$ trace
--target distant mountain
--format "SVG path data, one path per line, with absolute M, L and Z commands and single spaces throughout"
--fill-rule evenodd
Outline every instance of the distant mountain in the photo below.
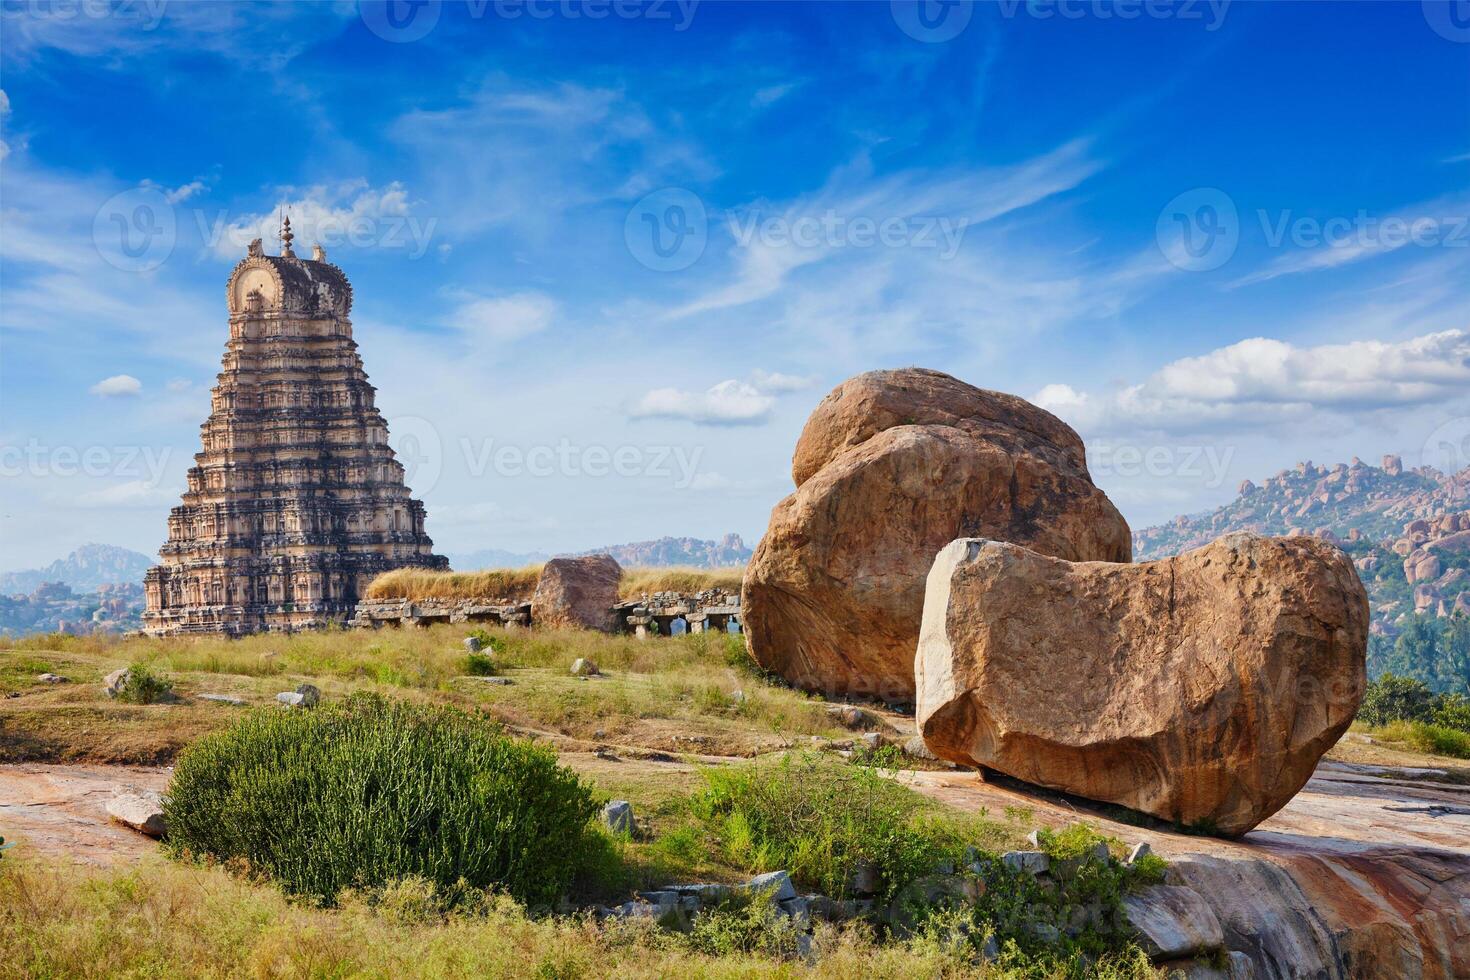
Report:
M 1392 638 L 1420 618 L 1445 620 L 1459 612 L 1470 616 L 1470 467 L 1449 476 L 1431 467 L 1405 471 L 1398 456 L 1386 456 L 1378 468 L 1356 459 L 1330 467 L 1303 462 L 1258 484 L 1244 480 L 1236 500 L 1217 509 L 1134 532 L 1135 560 L 1149 560 L 1197 547 L 1227 532 L 1246 530 L 1269 535 L 1314 534 L 1341 546 L 1352 558 L 1369 593 L 1374 635 Z
M 42 568 L 0 574 L 0 595 L 31 594 L 45 582 L 62 582 L 76 592 L 94 592 L 104 586 L 129 583 L 141 584 L 145 571 L 156 562 L 144 554 L 116 546 L 92 543 L 83 545 L 64 558 L 54 561 Z
M 682 566 L 702 568 L 740 567 L 747 563 L 753 552 L 744 545 L 741 535 L 731 533 L 717 541 L 687 537 L 666 537 L 655 540 L 613 545 L 568 554 L 575 556 L 608 553 L 625 567 L 663 567 Z M 473 552 L 449 554 L 451 565 L 456 570 L 504 567 L 518 567 L 545 562 L 551 555 L 536 552 L 518 553 L 495 549 L 485 549 Z

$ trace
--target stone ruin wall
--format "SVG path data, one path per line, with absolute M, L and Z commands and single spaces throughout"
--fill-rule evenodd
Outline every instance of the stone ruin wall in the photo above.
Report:
M 661 592 L 619 602 L 612 607 L 618 631 L 642 638 L 708 632 L 741 633 L 739 594 L 713 589 L 689 595 L 671 592 Z M 400 599 L 364 600 L 358 603 L 348 626 L 375 629 L 385 626 L 428 626 L 437 623 L 467 623 L 511 627 L 530 627 L 534 625 L 530 600 L 517 601 L 486 598 L 463 598 L 459 599 Z

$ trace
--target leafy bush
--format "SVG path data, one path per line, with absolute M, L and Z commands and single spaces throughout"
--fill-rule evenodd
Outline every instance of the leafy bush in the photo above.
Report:
M 715 769 L 704 772 L 706 787 L 691 800 L 692 811 L 718 840 L 727 860 L 750 871 L 788 870 L 797 881 L 825 894 L 839 897 L 849 895 L 852 875 L 861 863 L 876 870 L 885 901 L 941 862 L 962 857 L 966 844 L 959 823 L 939 819 L 921 797 L 866 768 L 807 754 L 787 757 L 775 765 Z
M 465 672 L 472 676 L 493 676 L 498 672 L 494 660 L 489 654 L 480 652 L 469 652 L 465 659 Z
M 1436 694 L 1422 680 L 1386 673 L 1368 684 L 1357 718 L 1375 728 L 1401 723 L 1442 729 L 1451 733 L 1470 734 L 1470 700 L 1459 694 L 1449 693 Z M 1424 735 L 1420 741 L 1431 737 Z
M 1383 741 L 1404 743 L 1416 751 L 1458 758 L 1470 758 L 1470 733 L 1420 721 L 1405 721 L 1399 720 L 1374 730 L 1375 736 Z
M 374 888 L 414 875 L 447 889 L 500 887 L 527 905 L 542 906 L 561 895 L 574 874 L 579 846 L 596 808 L 591 791 L 558 763 L 552 750 L 511 739 L 491 723 L 452 708 L 424 706 L 360 693 L 335 706 L 310 712 L 257 710 L 226 730 L 202 738 L 182 752 L 163 804 L 174 852 L 236 862 L 276 879 L 286 891 L 332 902 L 343 888 Z
M 129 667 L 116 696 L 121 701 L 136 704 L 151 704 L 166 700 L 172 695 L 173 683 L 163 675 L 152 671 L 147 665 L 136 663 Z
M 783 958 L 794 958 L 800 955 L 802 936 L 794 919 L 781 913 L 768 894 L 732 893 L 713 907 L 700 912 L 695 918 L 686 940 L 691 949 L 713 956 L 727 957 L 745 954 L 762 954 Z

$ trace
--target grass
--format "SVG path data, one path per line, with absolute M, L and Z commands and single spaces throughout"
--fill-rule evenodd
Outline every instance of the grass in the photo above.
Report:
M 751 978 L 808 976 L 816 978 L 1008 978 L 1066 976 L 1063 970 L 1041 973 L 980 966 L 927 935 L 905 943 L 879 943 L 865 926 L 820 927 L 815 937 L 818 957 L 810 967 L 763 950 L 757 941 L 745 952 L 720 939 L 714 926 L 689 939 L 643 923 L 598 922 L 580 917 L 531 918 L 510 899 L 489 897 L 478 910 L 444 914 L 421 885 L 410 881 L 379 894 L 347 896 L 339 909 L 327 910 L 290 900 L 276 889 L 237 878 L 217 869 L 180 866 L 155 858 L 131 869 L 106 871 L 7 857 L 0 875 L 0 978 L 221 977 L 342 977 L 429 978 L 460 976 L 556 978 L 625 977 Z M 1099 975 L 1142 977 L 1150 974 L 1134 972 Z
M 397 569 L 380 575 L 371 582 L 366 591 L 366 598 L 384 600 L 405 598 L 415 600 L 434 598 L 445 599 L 476 598 L 491 600 L 528 601 L 534 592 L 542 565 L 531 565 L 516 569 L 492 569 L 462 572 L 445 572 L 408 568 Z
M 362 690 L 484 710 L 502 723 L 587 744 L 631 745 L 677 754 L 748 756 L 783 749 L 817 736 L 840 738 L 850 735 L 825 713 L 819 700 L 764 680 L 747 666 L 741 637 L 712 633 L 646 640 L 581 631 L 486 630 L 492 669 L 512 682 L 498 687 L 468 678 L 486 666 L 470 660 L 463 647 L 464 627 L 440 625 L 423 628 L 189 639 L 47 636 L 26 638 L 0 650 L 0 693 L 20 696 L 0 699 L 0 761 L 46 761 L 156 764 L 168 762 L 188 742 L 231 721 L 234 709 L 198 700 L 199 693 L 224 693 L 261 705 L 304 681 L 316 684 L 330 701 Z M 173 703 L 135 706 L 120 703 L 102 694 L 101 679 L 112 670 L 135 663 L 170 680 L 177 698 Z M 590 681 L 570 677 L 568 667 L 577 656 L 594 660 L 606 675 Z M 36 676 L 51 670 L 70 682 L 46 686 Z
M 1470 759 L 1470 733 L 1428 722 L 1396 720 L 1381 726 L 1363 728 L 1364 733 L 1370 737 L 1394 747 L 1405 747 L 1419 753 L 1461 760 Z
M 366 591 L 367 599 L 481 599 L 490 601 L 523 602 L 532 598 L 542 566 L 533 565 L 515 569 L 491 569 L 461 572 L 446 572 L 405 568 L 383 574 L 370 583 Z M 620 598 L 632 599 L 659 591 L 671 591 L 689 594 L 714 588 L 739 593 L 744 568 L 709 569 L 673 567 L 655 568 L 631 568 L 624 570 L 619 589 Z

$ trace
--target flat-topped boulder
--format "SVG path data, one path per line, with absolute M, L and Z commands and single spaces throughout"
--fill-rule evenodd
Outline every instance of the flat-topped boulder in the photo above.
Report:
M 1139 564 L 1063 561 L 1006 542 L 958 539 L 939 553 L 929 577 L 916 664 L 918 726 L 927 746 L 942 759 L 997 770 L 1022 780 L 1232 836 L 1244 833 L 1285 805 L 1308 780 L 1318 760 L 1351 724 L 1364 690 L 1368 607 L 1366 593 L 1345 553 L 1312 537 L 1265 538 L 1237 532 L 1175 557 Z
M 622 569 L 618 562 L 607 554 L 570 558 L 553 558 L 544 565 L 531 604 L 531 618 L 537 625 L 545 627 L 568 627 L 612 631 L 618 621 L 613 609 L 617 601 Z
M 800 687 L 833 695 L 867 695 L 890 701 L 913 700 L 913 659 L 923 604 L 924 581 L 936 553 L 955 537 L 978 535 L 1013 541 L 1044 553 L 1074 560 L 1128 561 L 1132 554 L 1129 526 L 1088 475 L 1082 441 L 1067 424 L 1017 396 L 983 390 L 936 371 L 912 368 L 863 374 L 839 385 L 815 409 L 800 436 L 792 462 L 797 491 L 774 507 L 767 532 L 747 568 L 742 593 L 743 621 L 753 659 Z

